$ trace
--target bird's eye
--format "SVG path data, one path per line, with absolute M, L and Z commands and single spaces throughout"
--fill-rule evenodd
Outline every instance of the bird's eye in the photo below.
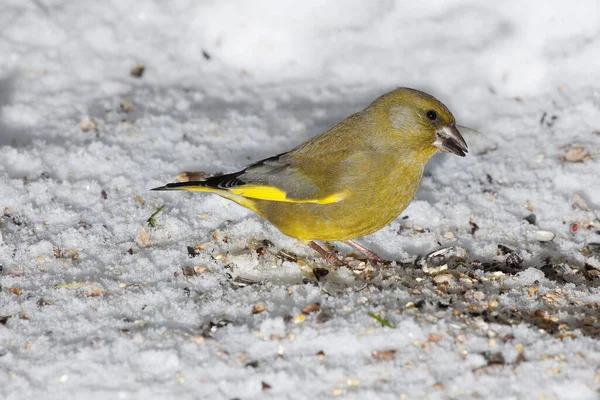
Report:
M 436 121 L 438 116 L 437 113 L 433 110 L 428 110 L 426 114 L 427 118 L 432 121 Z

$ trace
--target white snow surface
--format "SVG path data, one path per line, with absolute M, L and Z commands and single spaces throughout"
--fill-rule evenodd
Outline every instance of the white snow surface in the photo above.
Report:
M 598 1 L 457 1 L 410 2 L 378 1 L 132 1 L 3 0 L 0 12 L 0 399 L 295 399 L 341 397 L 351 399 L 491 398 L 502 399 L 596 399 L 600 388 L 600 274 L 600 151 L 600 8 Z M 233 172 L 247 164 L 290 149 L 369 104 L 376 97 L 398 86 L 416 87 L 437 96 L 454 114 L 470 147 L 469 156 L 436 155 L 429 164 L 417 197 L 394 223 L 359 241 L 396 264 L 374 266 L 349 259 L 347 266 L 334 270 L 311 250 L 242 207 L 213 195 L 148 190 L 174 180 L 180 171 Z M 452 246 L 442 261 L 420 256 Z M 129 71 L 138 64 L 146 66 L 142 77 L 133 77 Z M 313 267 L 331 270 L 317 281 Z M 163 204 L 152 227 L 147 219 Z M 342 254 L 352 253 L 348 247 L 334 243 Z M 394 327 L 384 326 L 369 314 L 376 315 Z

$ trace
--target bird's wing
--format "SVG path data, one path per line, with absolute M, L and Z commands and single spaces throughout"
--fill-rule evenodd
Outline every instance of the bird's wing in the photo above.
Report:
M 315 182 L 319 177 L 311 166 L 307 164 L 309 160 L 301 162 L 290 157 L 287 152 L 279 155 L 262 160 L 249 166 L 245 169 L 236 173 L 214 176 L 197 183 L 203 187 L 218 190 L 224 190 L 248 198 L 273 201 L 286 202 L 327 204 L 340 201 L 344 198 L 345 193 L 320 185 Z

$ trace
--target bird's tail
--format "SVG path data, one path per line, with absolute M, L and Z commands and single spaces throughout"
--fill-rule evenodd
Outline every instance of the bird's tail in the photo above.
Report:
M 228 174 L 212 176 L 203 172 L 184 172 L 178 175 L 177 182 L 167 184 L 163 186 L 150 189 L 154 191 L 165 191 L 178 190 L 213 193 L 237 203 L 257 213 L 258 213 L 253 199 L 246 198 L 243 194 L 230 190 L 229 185 L 233 186 L 237 183 L 243 183 L 234 179 L 241 173 Z
M 159 191 L 182 190 L 188 191 L 209 192 L 216 192 L 219 190 L 212 188 L 206 187 L 204 186 L 205 182 L 201 181 L 192 181 L 188 182 L 179 182 L 169 183 L 163 186 L 158 187 L 150 189 L 153 191 Z
M 243 181 L 236 179 L 245 171 L 235 172 L 236 173 L 211 175 L 204 172 L 186 172 L 180 173 L 177 177 L 177 182 L 168 184 L 164 186 L 152 189 L 150 190 L 180 190 L 206 192 L 211 192 L 223 195 L 223 192 L 231 192 L 236 194 L 235 188 L 245 185 Z
M 210 192 L 214 192 L 215 188 L 206 187 L 205 185 L 207 177 L 208 178 L 212 176 L 208 173 L 201 171 L 196 172 L 184 172 L 180 173 L 177 177 L 177 182 L 167 184 L 163 186 L 150 189 L 156 191 L 181 190 L 191 191 Z

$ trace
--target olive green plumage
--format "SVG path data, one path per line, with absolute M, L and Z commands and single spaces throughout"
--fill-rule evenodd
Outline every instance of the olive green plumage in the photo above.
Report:
M 445 151 L 464 156 L 467 150 L 466 143 L 456 128 L 454 117 L 444 105 L 432 96 L 414 89 L 400 88 L 380 97 L 362 111 L 348 117 L 327 131 L 311 139 L 288 152 L 256 163 L 239 172 L 197 180 L 192 173 L 180 175 L 180 182 L 156 189 L 165 191 L 170 189 L 212 192 L 245 206 L 273 224 L 285 234 L 303 240 L 345 241 L 375 232 L 394 220 L 409 204 L 417 192 L 426 163 L 437 151 Z

